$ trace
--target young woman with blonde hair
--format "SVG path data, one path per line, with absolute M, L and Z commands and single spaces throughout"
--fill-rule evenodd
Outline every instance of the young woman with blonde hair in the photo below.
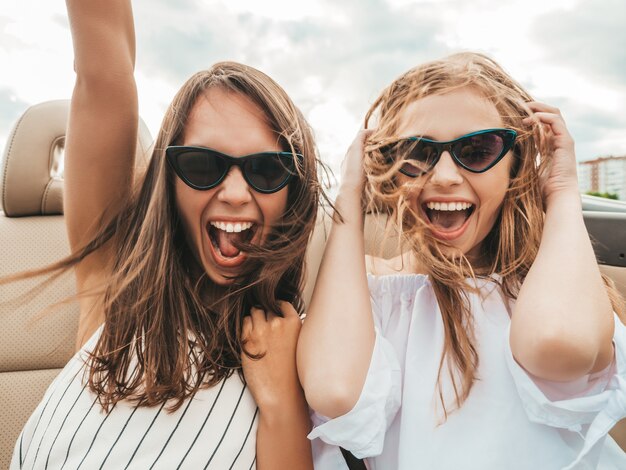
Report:
M 39 274 L 75 269 L 80 302 L 79 351 L 52 384 L 17 440 L 11 468 L 190 468 L 245 469 L 312 468 L 308 411 L 296 373 L 295 350 L 303 306 L 301 296 L 305 250 L 315 220 L 321 190 L 317 177 L 318 159 L 310 127 L 281 87 L 264 74 L 248 66 L 225 61 L 193 76 L 183 85 L 167 111 L 145 175 L 135 175 L 133 158 L 138 126 L 137 93 L 133 75 L 135 51 L 132 11 L 129 0 L 67 0 L 75 53 L 76 82 L 72 99 L 66 149 L 64 206 L 72 255 Z
M 599 461 L 608 468 L 626 468 L 626 457 L 605 434 L 626 412 L 626 330 L 613 311 L 624 318 L 623 304 L 614 287 L 603 282 L 582 217 L 573 141 L 558 109 L 536 101 L 495 62 L 482 54 L 462 53 L 416 67 L 398 78 L 381 94 L 366 116 L 366 127 L 375 119 L 375 129 L 361 131 L 348 152 L 336 205 L 340 214 L 332 228 L 308 314 L 298 344 L 298 368 L 309 405 L 317 412 L 311 437 L 342 447 L 367 460 L 370 469 L 465 469 L 596 468 Z M 390 217 L 386 243 L 397 243 L 399 256 L 389 259 L 365 257 L 363 235 L 364 208 Z

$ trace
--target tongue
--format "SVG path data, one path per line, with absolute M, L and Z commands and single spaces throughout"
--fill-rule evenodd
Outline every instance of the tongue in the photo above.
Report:
M 237 242 L 242 242 L 242 232 L 237 233 L 233 232 L 229 233 L 222 230 L 216 230 L 217 233 L 216 240 L 221 254 L 226 257 L 234 257 L 240 254 L 240 250 L 232 243 Z
M 438 228 L 448 231 L 452 231 L 461 227 L 467 218 L 467 211 L 451 211 L 429 210 L 429 217 L 432 224 Z

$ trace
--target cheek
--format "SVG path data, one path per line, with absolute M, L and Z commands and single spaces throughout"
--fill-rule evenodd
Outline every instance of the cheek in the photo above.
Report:
M 484 187 L 480 196 L 483 227 L 481 231 L 482 235 L 486 235 L 493 227 L 501 211 L 502 204 L 508 191 L 509 181 L 508 174 L 502 178 L 494 179 L 488 187 Z
M 477 174 L 472 185 L 478 193 L 482 205 L 498 212 L 508 190 L 510 183 L 510 174 L 512 161 L 510 152 L 506 157 L 493 168 L 482 174 Z
M 194 190 L 177 179 L 175 186 L 175 198 L 177 211 L 183 225 L 188 242 L 193 245 L 193 240 L 200 236 L 200 224 L 203 211 L 206 205 L 207 192 Z
M 422 177 L 415 178 L 411 178 L 401 174 L 396 181 L 400 190 L 398 193 L 399 197 L 404 200 L 409 207 L 417 214 L 419 214 L 419 202 L 422 191 L 426 182 L 426 178 Z
M 191 221 L 191 211 L 193 204 L 193 199 L 190 194 L 188 190 L 189 188 L 181 182 L 177 181 L 175 185 L 175 195 L 176 205 L 179 216 L 183 222 L 186 229 L 188 225 Z
M 288 188 L 284 188 L 276 193 L 263 195 L 261 193 L 257 198 L 258 204 L 262 212 L 265 225 L 271 226 L 277 221 L 281 220 L 287 208 Z

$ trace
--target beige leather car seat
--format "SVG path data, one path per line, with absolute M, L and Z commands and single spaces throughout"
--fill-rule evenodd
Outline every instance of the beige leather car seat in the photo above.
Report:
M 18 272 L 42 267 L 70 254 L 62 212 L 62 159 L 66 126 L 69 112 L 69 100 L 57 100 L 32 106 L 19 119 L 9 135 L 3 156 L 0 189 L 2 208 L 0 215 L 0 277 Z M 67 303 L 52 311 L 44 312 L 45 308 L 72 296 L 75 291 L 74 277 L 69 273 L 51 282 L 44 283 L 46 277 L 0 285 L 0 469 L 8 468 L 15 442 L 25 422 L 41 399 L 46 388 L 74 353 L 78 315 L 77 303 Z M 146 155 L 152 138 L 142 121 L 137 155 Z

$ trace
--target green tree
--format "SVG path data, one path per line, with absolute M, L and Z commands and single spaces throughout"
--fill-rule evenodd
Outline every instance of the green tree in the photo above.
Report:
M 614 193 L 604 192 L 599 192 L 589 191 L 585 194 L 589 195 L 606 198 L 609 199 L 618 200 L 618 195 Z

